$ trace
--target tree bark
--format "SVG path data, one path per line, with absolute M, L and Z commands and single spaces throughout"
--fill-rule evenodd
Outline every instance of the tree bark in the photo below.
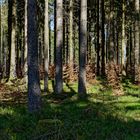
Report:
M 139 67 L 140 64 L 139 59 L 139 48 L 140 50 L 139 44 L 140 46 L 139 39 L 139 12 L 140 14 L 139 9 L 139 2 L 140 4 L 139 0 L 135 0 L 135 83 L 140 83 L 140 74 L 139 69 L 140 65 Z
M 101 4 L 102 14 L 102 26 L 101 37 L 102 43 L 101 41 L 102 49 L 102 54 L 101 52 L 102 56 L 102 63 L 101 61 L 102 66 L 101 71 L 103 76 L 105 76 L 105 33 L 104 29 L 105 15 L 104 4 L 104 0 L 101 0 Z
M 48 89 L 48 76 L 49 62 L 49 22 L 48 7 L 48 0 L 45 0 L 45 14 L 44 29 L 44 91 L 46 92 Z
M 28 29 L 27 33 L 28 45 L 28 107 L 30 112 L 37 112 L 41 107 L 41 95 L 40 97 L 41 91 L 40 86 L 39 75 L 38 52 L 38 43 L 37 20 L 37 0 L 28 0 L 27 7 L 27 18 L 28 16 L 27 22 L 28 20 L 27 25 Z
M 70 15 L 70 20 L 69 25 L 70 23 L 69 32 L 69 48 L 70 46 L 69 52 L 69 56 L 70 70 L 70 74 L 73 75 L 73 51 L 74 53 L 73 48 L 73 0 L 70 0 L 70 12 L 69 17 Z
M 55 93 L 57 94 L 61 94 L 63 90 L 63 86 L 62 71 L 62 56 L 63 40 L 63 0 L 56 0 L 56 11 L 57 9 L 56 14 L 56 53 L 55 51 L 56 58 L 55 67 L 56 71 L 55 80 Z
M 81 0 L 81 5 L 80 20 L 80 41 L 79 46 L 80 44 L 79 49 L 79 78 L 78 89 L 79 97 L 85 97 L 86 95 L 86 63 L 87 47 L 87 1 L 85 0 Z
M 10 63 L 10 80 L 16 79 L 17 78 L 16 69 L 16 0 L 13 0 L 12 3 L 12 23 L 11 38 L 11 48 Z
M 97 0 L 97 76 L 101 75 L 100 74 L 100 28 L 99 30 L 100 26 L 99 24 L 101 23 L 99 23 L 100 19 L 99 20 L 100 16 L 100 13 L 99 15 L 100 9 L 99 11 L 100 5 L 99 7 L 100 1 L 101 0 Z
M 122 60 L 121 58 L 122 62 L 121 60 L 122 71 L 122 75 L 124 75 L 125 77 L 126 73 L 126 69 L 125 71 L 126 67 L 126 61 L 125 63 L 126 55 L 126 46 L 125 37 L 126 39 L 125 32 L 125 0 L 123 0 L 122 5 L 122 47 L 121 54 L 122 52 L 121 56 Z
M 27 52 L 28 48 L 27 41 L 27 1 L 29 0 L 25 0 L 25 14 L 24 19 L 25 17 L 24 21 L 25 19 L 24 23 L 25 21 L 24 28 L 24 59 L 23 70 L 23 74 L 26 84 L 28 79 L 27 76 L 27 66 L 28 68 L 27 63 Z

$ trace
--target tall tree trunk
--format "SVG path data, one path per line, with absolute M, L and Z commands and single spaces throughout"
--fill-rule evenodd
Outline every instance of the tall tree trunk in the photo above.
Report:
M 44 91 L 47 91 L 48 89 L 48 76 L 49 62 L 49 23 L 48 8 L 48 0 L 45 0 L 45 14 L 44 29 Z
M 69 57 L 70 67 L 71 71 L 70 69 L 70 75 L 73 75 L 73 0 L 70 0 L 70 18 L 69 25 L 70 23 L 69 28 L 69 48 L 70 46 L 69 53 Z
M 55 93 L 57 94 L 61 94 L 63 89 L 63 85 L 62 72 L 62 56 L 63 40 L 63 0 L 56 0 L 56 10 L 57 8 L 56 15 L 56 58 L 55 67 L 56 71 L 55 80 Z
M 27 0 L 25 0 L 25 12 L 24 19 L 25 17 L 24 21 L 25 19 L 24 23 L 25 21 L 24 28 L 24 61 L 23 70 L 23 74 L 26 84 L 28 79 L 27 76 L 27 66 L 28 68 L 27 63 L 27 51 L 28 47 L 27 42 Z
M 130 53 L 129 56 L 129 63 L 131 67 L 132 62 L 132 58 L 131 54 L 132 50 L 132 31 L 131 26 L 130 24 L 129 31 L 129 48 L 130 46 L 129 50 L 130 48 L 129 53 Z
M 79 76 L 78 91 L 80 97 L 84 97 L 86 94 L 86 61 L 87 45 L 87 1 L 85 0 L 81 0 L 81 5 L 80 20 L 80 42 L 79 46 L 80 44 L 79 49 L 80 49 L 79 52 Z
M 113 29 L 114 30 L 113 26 L 114 28 L 114 0 L 111 0 L 110 3 L 110 11 L 109 20 L 110 24 L 109 22 L 110 26 L 109 24 L 110 28 L 109 26 L 109 33 L 110 31 L 109 36 L 109 46 L 108 50 L 109 56 L 108 55 L 109 61 L 114 61 L 114 48 L 115 42 L 114 44 L 114 39 L 113 34 L 114 36 L 113 31 L 114 33 Z
M 66 41 L 65 39 L 66 43 L 66 64 L 70 63 L 69 62 L 69 20 L 67 20 L 66 25 Z M 68 14 L 68 7 L 66 10 Z
M 73 35 L 74 39 L 73 37 L 74 41 L 73 39 L 73 46 L 74 44 L 73 49 L 73 63 L 75 68 L 76 62 L 76 28 L 77 26 L 75 22 L 72 24 L 74 24 L 73 27 Z
M 100 19 L 100 13 L 99 15 L 100 9 L 99 11 L 100 5 L 99 7 L 100 1 L 101 0 L 97 0 L 97 76 L 101 75 L 100 74 L 100 28 L 99 30 L 100 26 L 99 24 L 100 24 L 99 20 L 100 21 L 99 17 Z
M 4 45 L 3 50 L 3 78 L 6 78 L 7 76 L 6 72 L 7 68 L 6 66 L 7 62 L 6 63 L 7 57 L 7 42 L 6 33 L 4 29 L 3 36 L 4 36 L 3 41 L 3 47 Z
M 63 64 L 66 64 L 66 15 L 65 6 L 66 8 L 65 3 L 67 1 L 64 0 L 63 3 L 64 6 L 62 7 L 64 8 L 63 13 L 63 46 L 62 51 L 63 57 L 62 55 L 63 60 Z
M 10 60 L 11 56 L 11 38 L 12 24 L 12 0 L 8 0 L 8 65 L 7 63 L 8 69 L 8 79 L 10 76 L 10 62 L 11 58 Z
M 53 21 L 49 20 L 49 65 L 52 65 L 53 61 L 52 60 L 53 56 L 52 58 L 53 55 L 52 54 L 52 36 L 51 23 Z
M 1 14 L 2 6 L 0 4 L 0 80 L 2 77 L 2 58 L 1 60 L 2 54 L 2 32 L 1 34 L 2 28 L 1 29 L 2 25 L 1 27 L 2 24 L 2 18 Z
M 39 110 L 41 106 L 41 95 L 40 97 L 41 91 L 40 86 L 39 75 L 38 52 L 38 40 L 37 23 L 37 0 L 28 0 L 27 7 L 27 14 L 28 20 L 27 18 L 28 23 L 27 25 L 28 29 L 27 33 L 28 43 L 28 103 L 29 111 L 31 112 L 35 112 Z
M 15 79 L 17 78 L 16 69 L 16 0 L 13 0 L 12 3 L 12 24 L 11 39 L 11 48 L 10 63 L 10 80 Z
M 134 82 L 135 80 L 135 26 L 134 21 L 131 26 L 132 28 L 132 50 L 131 54 L 132 58 L 131 71 L 132 77 Z
M 140 68 L 139 63 L 140 65 L 139 58 L 139 51 L 140 49 L 139 44 L 140 46 L 139 37 L 139 12 L 140 14 L 139 9 L 140 11 L 139 6 L 139 2 L 140 4 L 139 0 L 135 0 L 135 81 L 136 83 L 140 83 L 140 75 L 139 68 L 140 70 L 139 66 Z
M 102 14 L 102 26 L 101 37 L 102 43 L 101 41 L 102 49 L 102 63 L 101 61 L 102 66 L 101 70 L 102 72 L 103 77 L 105 74 L 105 38 L 104 25 L 105 20 L 105 16 L 104 12 L 105 14 L 104 5 L 104 0 L 101 0 L 101 4 Z
M 119 33 L 117 32 L 118 30 L 118 26 L 117 28 L 116 31 L 117 29 L 116 34 L 116 47 L 117 55 L 116 53 L 117 57 L 117 64 L 118 66 L 120 62 L 119 59 Z
M 125 62 L 126 56 L 126 48 L 125 35 L 125 0 L 123 0 L 122 5 L 122 48 L 121 52 L 122 52 L 121 56 L 122 60 L 121 58 L 122 62 L 121 60 L 122 71 L 122 75 L 124 75 L 125 77 L 126 73 L 126 69 L 125 71 L 126 66 Z
M 57 12 L 56 5 L 56 1 L 58 0 L 54 0 L 54 62 L 53 62 L 55 66 L 56 62 L 56 20 L 57 22 L 56 15 L 56 10 Z M 63 23 L 64 25 L 64 22 Z

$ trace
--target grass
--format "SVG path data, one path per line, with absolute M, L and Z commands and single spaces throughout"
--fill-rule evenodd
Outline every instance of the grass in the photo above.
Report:
M 12 102 L 6 101 L 1 103 L 0 110 L 0 139 L 5 140 L 140 140 L 140 97 L 139 99 L 140 91 L 140 87 L 134 85 L 130 83 L 125 82 L 122 83 L 124 90 L 125 94 L 122 96 L 112 96 L 112 89 L 108 87 L 104 87 L 101 83 L 96 83 L 98 84 L 88 86 L 88 96 L 86 100 L 81 100 L 77 98 L 77 84 L 69 84 L 71 85 L 64 84 L 64 95 L 62 99 L 58 99 L 51 93 L 48 94 L 44 93 L 42 98 L 43 102 L 42 110 L 37 114 L 31 114 L 27 111 L 27 107 L 26 103 Z M 52 89 L 50 81 L 50 89 Z

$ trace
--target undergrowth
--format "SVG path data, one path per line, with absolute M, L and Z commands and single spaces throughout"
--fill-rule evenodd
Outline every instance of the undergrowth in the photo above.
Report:
M 83 100 L 78 99 L 77 94 L 77 84 L 74 83 L 70 84 L 64 84 L 64 95 L 60 98 L 56 98 L 53 92 L 52 82 L 50 80 L 49 83 L 50 93 L 42 93 L 42 99 L 43 101 L 42 110 L 36 114 L 30 114 L 27 110 L 27 92 L 21 93 L 26 95 L 24 96 L 19 96 L 19 98 L 12 99 L 2 100 L 0 104 L 0 139 L 3 140 L 139 140 L 140 138 L 140 87 L 134 85 L 130 82 L 126 81 L 122 83 L 124 93 L 123 96 L 114 96 L 112 93 L 112 89 L 104 83 L 98 82 L 93 85 L 88 84 L 88 95 L 87 99 Z M 20 102 L 21 97 L 25 99 Z M 10 96 L 14 95 L 11 92 Z M 17 94 L 20 94 L 19 90 Z M 17 91 L 13 89 L 13 91 Z

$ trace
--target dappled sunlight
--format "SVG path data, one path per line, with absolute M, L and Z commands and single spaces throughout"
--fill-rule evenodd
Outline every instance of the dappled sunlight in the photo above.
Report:
M 9 115 L 13 115 L 14 113 L 14 109 L 13 111 L 11 107 L 5 107 L 7 108 L 0 107 L 0 116 Z
M 140 49 L 140 37 L 139 26 L 140 0 L 62 0 L 0 0 L 0 93 L 0 140 L 140 140 Z
M 62 140 L 67 139 L 85 139 L 89 140 L 93 138 L 99 139 L 123 139 L 124 137 L 127 139 L 134 139 L 139 140 L 140 124 L 140 100 L 138 91 L 140 90 L 139 87 L 129 83 L 128 84 L 122 83 L 125 95 L 120 96 L 116 96 L 112 94 L 112 88 L 103 81 L 101 81 L 93 85 L 88 83 L 87 93 L 87 97 L 84 99 L 79 99 L 77 92 L 78 83 L 64 83 L 63 94 L 57 95 L 54 93 L 52 81 L 49 79 L 49 92 L 43 92 L 42 92 L 42 108 L 39 113 L 31 114 L 27 111 L 27 92 L 23 92 L 22 88 L 18 88 L 12 85 L 2 85 L 0 89 L 1 99 L 0 106 L 0 137 L 4 139 L 12 139 L 14 136 L 14 139 L 45 139 L 46 137 L 50 140 L 58 139 Z M 41 80 L 41 87 L 43 91 L 43 83 Z M 134 93 L 138 95 L 139 96 L 134 96 Z
M 43 106 L 42 110 L 39 114 L 33 115 L 27 111 L 25 106 L 21 105 L 6 105 L 6 102 L 0 109 L 0 121 L 3 122 L 0 128 L 1 131 L 0 136 L 5 136 L 7 133 L 10 140 L 14 135 L 15 139 L 22 139 L 23 137 L 27 139 L 41 139 L 47 137 L 51 140 L 52 139 L 58 138 L 62 140 L 65 139 L 78 139 L 76 138 L 85 139 L 91 139 L 94 137 L 98 139 L 113 139 L 115 138 L 122 139 L 126 136 L 126 139 L 138 139 L 139 135 L 139 129 L 140 123 L 138 119 L 138 113 L 136 107 L 133 102 L 134 110 L 130 106 L 131 98 L 127 98 L 119 97 L 118 101 L 112 104 L 109 102 L 94 102 L 94 97 L 89 96 L 87 100 L 82 100 L 78 99 L 72 100 L 72 97 L 67 100 L 65 99 L 62 103 L 48 102 L 47 96 L 45 97 Z M 136 114 L 133 113 L 135 109 Z M 121 105 L 120 102 L 124 102 Z M 135 99 L 132 100 L 134 103 Z M 138 101 L 136 104 L 138 105 Z M 127 108 L 127 113 L 126 111 Z

